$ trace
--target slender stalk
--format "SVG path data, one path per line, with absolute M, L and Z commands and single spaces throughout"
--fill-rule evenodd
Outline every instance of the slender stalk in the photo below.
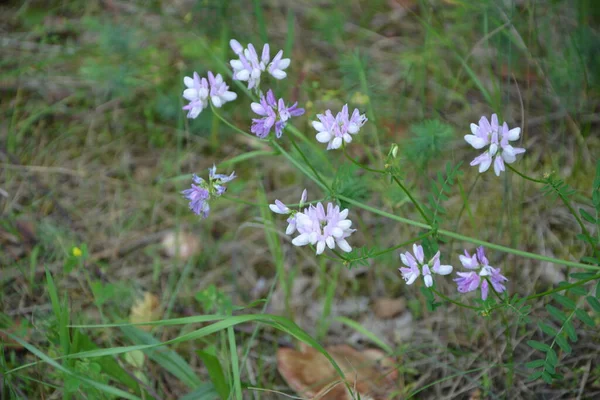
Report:
M 354 164 L 356 165 L 360 168 L 370 172 L 382 174 L 386 174 L 387 172 L 388 171 L 378 169 L 374 169 L 367 166 L 354 159 L 347 153 L 346 148 L 347 147 L 343 146 L 343 151 L 346 158 Z
M 579 216 L 573 208 L 568 199 L 568 198 L 561 193 L 550 180 L 538 180 L 528 176 L 518 171 L 514 168 L 508 164 L 506 164 L 511 170 L 523 178 L 532 182 L 546 184 L 551 186 L 566 207 L 576 220 L 582 231 L 583 235 L 587 238 L 590 245 L 596 257 L 600 259 L 600 250 L 593 243 L 592 237 L 580 218 Z
M 301 156 L 304 161 L 309 167 L 314 174 L 317 179 L 326 187 L 329 189 L 329 187 L 325 182 L 323 179 L 312 165 L 306 156 L 299 147 L 296 143 L 294 139 L 290 137 L 290 141 L 292 145 Z
M 450 231 L 442 229 L 437 229 L 437 234 L 489 248 L 494 250 L 512 254 L 519 256 L 560 265 L 568 266 L 587 270 L 600 271 L 600 267 L 596 266 L 549 257 L 507 247 L 488 242 L 463 235 Z M 358 207 L 393 220 L 417 227 L 430 230 L 433 228 L 429 225 L 408 219 L 383 211 L 360 202 L 342 195 L 337 195 L 338 198 Z
M 423 210 L 416 200 L 411 194 L 410 192 L 395 175 L 391 175 L 393 179 L 409 198 L 413 204 L 417 209 L 419 213 L 426 222 L 427 224 L 431 225 L 431 222 L 424 212 Z
M 329 194 L 330 190 L 329 187 L 323 183 L 309 172 L 305 167 L 296 160 L 287 152 L 275 141 L 271 141 L 272 146 L 273 146 L 287 159 L 297 168 L 305 175 L 312 180 L 318 185 L 325 191 Z
M 478 307 L 472 306 L 456 301 L 444 295 L 440 292 L 432 288 L 432 291 L 438 295 L 438 296 L 447 301 L 460 307 L 466 308 L 478 311 L 484 310 Z

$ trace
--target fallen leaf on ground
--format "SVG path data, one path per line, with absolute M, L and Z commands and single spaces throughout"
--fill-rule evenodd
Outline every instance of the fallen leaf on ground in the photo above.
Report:
M 403 298 L 380 298 L 375 300 L 373 304 L 373 310 L 375 314 L 378 318 L 387 319 L 392 318 L 400 314 L 406 310 L 406 300 Z
M 177 233 L 173 231 L 166 233 L 162 241 L 163 250 L 167 256 L 171 258 L 178 257 L 184 260 L 196 255 L 200 252 L 200 241 L 196 236 L 182 232 Z
M 144 298 L 137 301 L 132 307 L 130 313 L 130 322 L 133 323 L 150 322 L 159 320 L 162 314 L 162 310 L 160 308 L 160 303 L 157 296 L 149 292 L 144 292 Z M 141 325 L 137 327 L 146 331 L 150 331 L 153 327 L 150 325 Z
M 290 387 L 301 396 L 317 400 L 351 400 L 352 398 L 345 385 L 327 358 L 315 349 L 302 344 L 300 351 L 289 348 L 279 348 L 277 354 L 278 370 Z M 328 346 L 326 350 L 336 362 L 344 373 L 348 385 L 364 399 L 382 400 L 389 399 L 392 391 L 398 389 L 395 384 L 397 373 L 394 360 L 386 356 L 384 352 L 376 349 L 370 349 L 359 351 L 347 345 Z

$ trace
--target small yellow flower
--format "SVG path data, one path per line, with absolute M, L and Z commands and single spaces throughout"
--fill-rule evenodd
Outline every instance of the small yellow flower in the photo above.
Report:
M 76 257 L 81 257 L 82 255 L 83 254 L 81 249 L 77 247 L 73 247 L 72 250 L 72 255 Z
M 364 94 L 360 92 L 355 92 L 351 98 L 351 102 L 358 105 L 364 105 L 368 104 L 370 100 L 368 95 Z

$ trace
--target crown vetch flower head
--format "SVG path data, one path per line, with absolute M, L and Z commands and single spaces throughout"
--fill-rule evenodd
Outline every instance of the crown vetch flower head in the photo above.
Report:
M 479 121 L 479 125 L 473 124 L 470 125 L 472 134 L 464 136 L 465 140 L 476 149 L 481 149 L 487 146 L 490 146 L 484 153 L 474 159 L 469 165 L 474 166 L 479 165 L 479 172 L 482 173 L 488 170 L 492 163 L 494 164 L 494 172 L 498 177 L 505 168 L 505 163 L 511 164 L 516 161 L 516 155 L 527 151 L 523 148 L 516 148 L 509 144 L 510 141 L 515 141 L 519 139 L 521 130 L 519 127 L 510 129 L 505 121 L 502 126 L 499 125 L 497 115 L 493 114 L 491 118 L 491 122 L 483 115 Z
M 228 175 L 216 173 L 216 166 L 213 165 L 213 167 L 209 169 L 209 182 L 207 182 L 203 179 L 195 174 L 193 176 L 193 182 L 190 189 L 187 189 L 181 192 L 185 198 L 189 200 L 189 207 L 196 215 L 200 215 L 204 218 L 208 217 L 210 210 L 209 202 L 211 196 L 218 197 L 222 195 L 227 189 L 224 184 L 236 178 L 235 171 Z
M 248 81 L 248 89 L 258 88 L 260 84 L 260 79 L 262 72 L 267 72 L 277 79 L 284 79 L 287 75 L 284 71 L 290 64 L 290 58 L 283 58 L 283 50 L 279 51 L 272 61 L 270 59 L 270 48 L 269 44 L 264 44 L 260 59 L 253 45 L 249 43 L 246 49 L 236 40 L 232 38 L 229 45 L 239 58 L 229 61 L 233 71 L 233 80 Z
M 421 245 L 413 244 L 413 250 L 414 256 L 409 252 L 401 253 L 400 256 L 402 262 L 406 267 L 399 268 L 403 278 L 406 282 L 409 285 L 413 284 L 422 273 L 426 287 L 431 287 L 433 284 L 432 272 L 439 275 L 447 275 L 451 273 L 454 268 L 450 265 L 442 265 L 440 261 L 440 253 L 439 251 L 426 263 L 423 249 Z
M 196 72 L 193 73 L 193 78 L 188 77 L 184 77 L 184 83 L 187 88 L 183 93 L 183 97 L 191 102 L 182 109 L 188 111 L 187 117 L 193 119 L 197 118 L 204 108 L 208 107 L 208 103 L 209 99 L 215 107 L 221 107 L 224 103 L 237 99 L 237 94 L 228 90 L 229 86 L 224 81 L 220 74 L 215 75 L 210 71 L 208 71 L 208 81 L 205 77 L 200 78 Z
M 313 121 L 312 124 L 317 131 L 316 140 L 322 143 L 328 143 L 327 150 L 340 148 L 343 142 L 348 143 L 352 142 L 352 135 L 357 134 L 367 120 L 366 116 L 360 113 L 358 109 L 354 109 L 351 117 L 349 117 L 348 107 L 347 103 L 338 114 L 334 117 L 330 110 L 326 110 L 324 114 L 317 114 L 318 121 Z
M 499 268 L 495 268 L 489 265 L 489 261 L 485 255 L 484 248 L 480 246 L 472 256 L 465 249 L 464 255 L 460 255 L 459 258 L 464 267 L 475 271 L 465 272 L 457 272 L 459 278 L 453 279 L 457 284 L 457 288 L 460 293 L 472 292 L 481 286 L 481 298 L 486 301 L 489 291 L 489 281 L 496 292 L 501 293 L 507 289 L 504 284 L 508 279 L 502 275 Z
M 251 105 L 252 110 L 262 118 L 254 118 L 251 127 L 251 132 L 255 134 L 258 138 L 263 138 L 267 137 L 273 127 L 275 127 L 276 137 L 280 138 L 286 125 L 288 120 L 292 117 L 304 115 L 305 109 L 297 107 L 297 102 L 287 108 L 283 99 L 276 100 L 272 90 L 269 90 L 266 95 L 262 95 L 259 103 L 253 102 Z
M 183 93 L 183 97 L 191 103 L 183 107 L 183 110 L 188 110 L 187 118 L 196 118 L 202 111 L 202 110 L 208 106 L 208 98 L 210 90 L 207 79 L 205 78 L 200 78 L 198 74 L 194 71 L 193 78 L 189 77 L 184 77 L 184 83 L 187 88 Z
M 298 235 L 291 241 L 295 246 L 316 245 L 316 255 L 323 253 L 326 247 L 333 249 L 338 247 L 345 252 L 349 252 L 353 250 L 346 240 L 356 229 L 351 229 L 352 221 L 347 218 L 349 213 L 348 209 L 340 210 L 339 206 L 328 203 L 326 209 L 321 202 L 314 205 L 310 205 L 303 210 L 296 212 L 292 211 L 280 201 L 276 199 L 275 203 L 269 206 L 272 211 L 279 214 L 293 214 L 287 219 L 288 225 L 286 230 L 286 234 L 290 235 L 298 231 Z M 302 194 L 300 201 L 300 208 L 306 203 L 307 196 L 306 188 Z

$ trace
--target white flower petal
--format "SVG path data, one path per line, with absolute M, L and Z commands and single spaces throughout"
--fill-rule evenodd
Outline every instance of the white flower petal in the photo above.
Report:
M 351 252 L 352 250 L 351 246 L 348 243 L 345 239 L 337 239 L 336 242 L 339 248 L 345 252 Z
M 291 60 L 288 58 L 284 58 L 280 60 L 277 66 L 278 66 L 278 69 L 285 70 L 290 64 Z
M 440 265 L 439 267 L 434 270 L 434 272 L 440 275 L 446 275 L 450 274 L 453 270 L 453 267 L 450 265 Z
M 476 149 L 480 149 L 484 147 L 487 143 L 484 139 L 474 135 L 465 135 L 464 138 L 470 145 Z
M 255 113 L 261 116 L 266 116 L 267 114 L 267 113 L 263 106 L 259 103 L 254 102 L 252 103 L 251 104 L 251 108 L 254 112 Z
M 347 219 L 345 220 L 339 221 L 336 226 L 344 230 L 349 229 L 352 225 L 352 221 Z
M 482 173 L 488 170 L 492 162 L 492 158 L 493 157 L 489 156 L 488 157 L 481 161 L 481 162 L 479 165 L 479 172 Z
M 326 243 L 324 242 L 326 241 L 319 241 L 317 244 L 316 249 L 316 253 L 317 255 L 322 254 L 325 248 Z
M 303 233 L 292 240 L 292 244 L 296 246 L 303 246 L 308 244 L 309 242 L 309 234 Z
M 326 243 L 327 245 L 330 249 L 334 249 L 335 247 L 335 241 L 333 237 L 332 236 L 328 236 L 326 239 Z
M 425 284 L 427 287 L 431 287 L 433 284 L 433 280 L 431 275 L 424 275 L 424 280 Z
M 321 131 L 323 132 L 319 132 L 316 136 L 317 141 L 318 141 L 321 143 L 326 143 L 330 141 L 332 136 L 330 132 L 326 131 Z
M 509 131 L 507 137 L 509 141 L 513 141 L 518 140 L 520 136 L 521 129 L 522 128 L 518 127 L 510 130 Z
M 331 230 L 331 235 L 335 238 L 340 238 L 342 237 L 344 233 L 343 230 L 338 227 L 336 227 Z
M 184 83 L 188 88 L 192 88 L 194 84 L 194 82 L 193 78 L 189 77 L 185 76 L 187 77 L 184 77 Z
M 324 125 L 320 122 L 316 121 L 312 121 L 312 125 L 316 130 L 320 132 L 325 131 L 325 129 Z
M 244 69 L 239 71 L 234 75 L 234 79 L 244 81 L 248 80 L 250 76 L 250 72 L 246 69 Z
M 211 96 L 211 100 L 214 106 L 218 108 L 220 108 L 223 104 L 222 99 L 218 96 Z
M 227 91 L 221 96 L 225 101 L 232 101 L 236 99 L 237 98 L 237 94 L 235 92 Z
M 183 93 L 183 97 L 188 100 L 193 101 L 191 100 L 196 100 L 198 97 L 198 92 L 197 90 L 192 88 L 187 88 L 189 89 L 185 89 Z
M 473 135 L 477 135 L 479 131 L 479 128 L 477 124 L 471 123 L 470 126 L 471 131 Z
M 341 147 L 342 143 L 342 138 L 338 137 L 335 137 L 332 142 L 331 144 L 331 148 L 333 149 L 337 149 Z
M 272 76 L 279 80 L 283 79 L 287 76 L 286 72 L 283 71 L 279 69 L 275 69 L 277 70 L 273 70 L 271 73 Z

